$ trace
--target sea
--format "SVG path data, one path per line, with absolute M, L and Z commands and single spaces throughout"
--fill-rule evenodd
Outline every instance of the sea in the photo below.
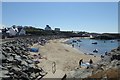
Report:
M 111 40 L 98 40 L 87 38 L 82 38 L 75 40 L 77 39 L 72 38 L 68 41 L 66 42 L 72 45 L 70 46 L 74 45 L 74 48 L 76 48 L 82 52 L 88 54 L 100 55 L 104 55 L 106 51 L 108 54 L 112 49 L 116 49 L 119 45 L 120 47 L 120 41 L 119 43 L 117 39 Z M 92 52 L 96 49 L 98 50 L 97 54 L 96 52 Z M 95 42 L 98 44 L 91 44 Z M 75 42 L 73 42 L 74 39 Z

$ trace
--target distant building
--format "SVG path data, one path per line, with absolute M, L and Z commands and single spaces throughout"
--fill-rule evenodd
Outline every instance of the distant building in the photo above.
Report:
M 6 32 L 8 36 L 13 36 L 26 35 L 26 32 L 22 26 L 17 26 L 13 25 L 10 29 L 9 27 L 8 30 Z
M 45 30 L 52 30 L 50 26 L 48 25 L 46 25 Z
M 19 33 L 19 35 L 26 35 L 26 31 L 22 28 Z
M 16 36 L 17 32 L 17 30 L 13 28 L 9 28 L 9 30 L 5 32 L 10 36 Z
M 55 28 L 55 31 L 60 31 L 60 28 Z

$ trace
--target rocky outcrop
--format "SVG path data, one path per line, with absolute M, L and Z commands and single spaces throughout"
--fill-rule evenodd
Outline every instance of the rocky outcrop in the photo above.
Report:
M 1 48 L 0 51 L 2 54 L 1 53 L 2 58 L 1 56 L 0 61 L 3 63 L 1 64 L 0 65 L 0 69 L 2 69 L 2 80 L 37 80 L 41 79 L 45 74 L 46 76 L 46 72 L 40 67 L 36 66 L 36 64 L 29 55 L 30 55 L 28 50 L 28 46 L 29 46 L 41 40 L 37 39 L 33 39 L 29 38 L 27 39 L 19 39 L 11 41 L 9 41 L 5 43 L 3 43 Z
M 108 53 L 110 54 L 105 56 L 107 57 L 103 60 L 99 62 L 97 67 L 100 67 L 102 69 L 100 70 L 101 69 L 97 69 L 93 72 L 95 73 L 88 77 L 91 78 L 101 78 L 99 79 L 104 80 L 106 77 L 107 79 L 112 78 L 114 80 L 115 80 L 119 79 L 120 65 L 120 46 L 116 49 L 110 51 L 112 52 Z

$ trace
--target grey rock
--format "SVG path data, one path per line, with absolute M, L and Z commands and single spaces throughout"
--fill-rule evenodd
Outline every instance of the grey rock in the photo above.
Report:
M 12 52 L 12 49 L 10 47 L 6 47 L 6 52 Z
M 8 61 L 13 61 L 15 59 L 12 57 L 7 58 Z
M 15 55 L 15 59 L 19 61 L 22 61 L 21 57 L 19 55 Z
M 13 66 L 12 69 L 16 71 L 21 71 L 21 69 L 15 66 Z
M 29 58 L 25 55 L 22 55 L 21 58 L 23 59 L 27 59 Z
M 23 60 L 21 63 L 21 65 L 29 66 L 28 65 L 28 63 L 27 62 Z
M 37 77 L 36 76 L 35 73 L 32 73 L 31 76 L 33 78 Z
M 25 61 L 29 64 L 33 64 L 33 61 L 31 60 L 27 60 Z M 33 67 L 33 66 L 32 65 L 32 67 Z
M 1 54 L 2 56 L 0 59 L 5 60 L 6 59 L 5 55 Z

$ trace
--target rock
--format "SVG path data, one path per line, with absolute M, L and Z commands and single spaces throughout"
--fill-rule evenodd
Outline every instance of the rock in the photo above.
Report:
M 23 55 L 22 54 L 21 59 L 27 59 L 29 58 L 25 55 Z
M 21 57 L 19 55 L 15 55 L 15 59 L 19 61 L 22 61 Z
M 40 80 L 43 76 L 39 76 L 35 79 L 37 80 Z
M 10 44 L 10 48 L 14 51 L 15 50 L 15 46 L 11 45 Z
M 21 65 L 29 66 L 28 65 L 28 63 L 27 62 L 23 60 L 21 63 Z
M 36 68 L 35 65 L 34 61 L 30 58 L 27 56 L 31 53 L 28 52 L 28 45 L 30 44 L 37 43 L 38 41 L 37 37 L 36 39 L 25 39 L 15 40 L 7 42 L 2 45 L 2 49 L 0 49 L 0 52 L 3 53 L 0 58 L 2 61 L 2 66 L 1 64 L 0 68 L 7 71 L 4 72 L 3 80 L 36 80 L 34 79 L 38 80 L 42 78 L 43 75 L 44 77 L 45 73 L 42 69 L 43 68 Z M 39 61 L 36 61 L 36 63 L 39 63 Z
M 21 71 L 21 69 L 15 66 L 13 66 L 12 69 L 16 71 Z
M 35 65 L 33 64 L 28 64 L 29 68 L 35 68 Z
M 29 64 L 33 64 L 33 61 L 31 60 L 27 60 L 25 61 Z
M 112 55 L 111 60 L 111 61 L 116 60 L 120 60 L 120 54 L 118 55 Z
M 4 60 L 6 59 L 6 56 L 2 54 L 2 58 L 1 56 L 0 61 L 1 59 Z
M 12 69 L 12 65 L 8 65 L 7 67 L 6 65 L 7 69 L 10 69 L 8 70 Z
M 2 51 L 2 55 L 4 55 L 4 57 L 2 58 L 7 57 L 7 53 L 4 51 Z
M 120 45 L 117 49 L 117 51 L 120 51 Z
M 13 61 L 15 59 L 12 57 L 7 58 L 8 61 Z
M 35 73 L 31 73 L 31 77 L 33 78 L 37 77 L 35 75 Z

